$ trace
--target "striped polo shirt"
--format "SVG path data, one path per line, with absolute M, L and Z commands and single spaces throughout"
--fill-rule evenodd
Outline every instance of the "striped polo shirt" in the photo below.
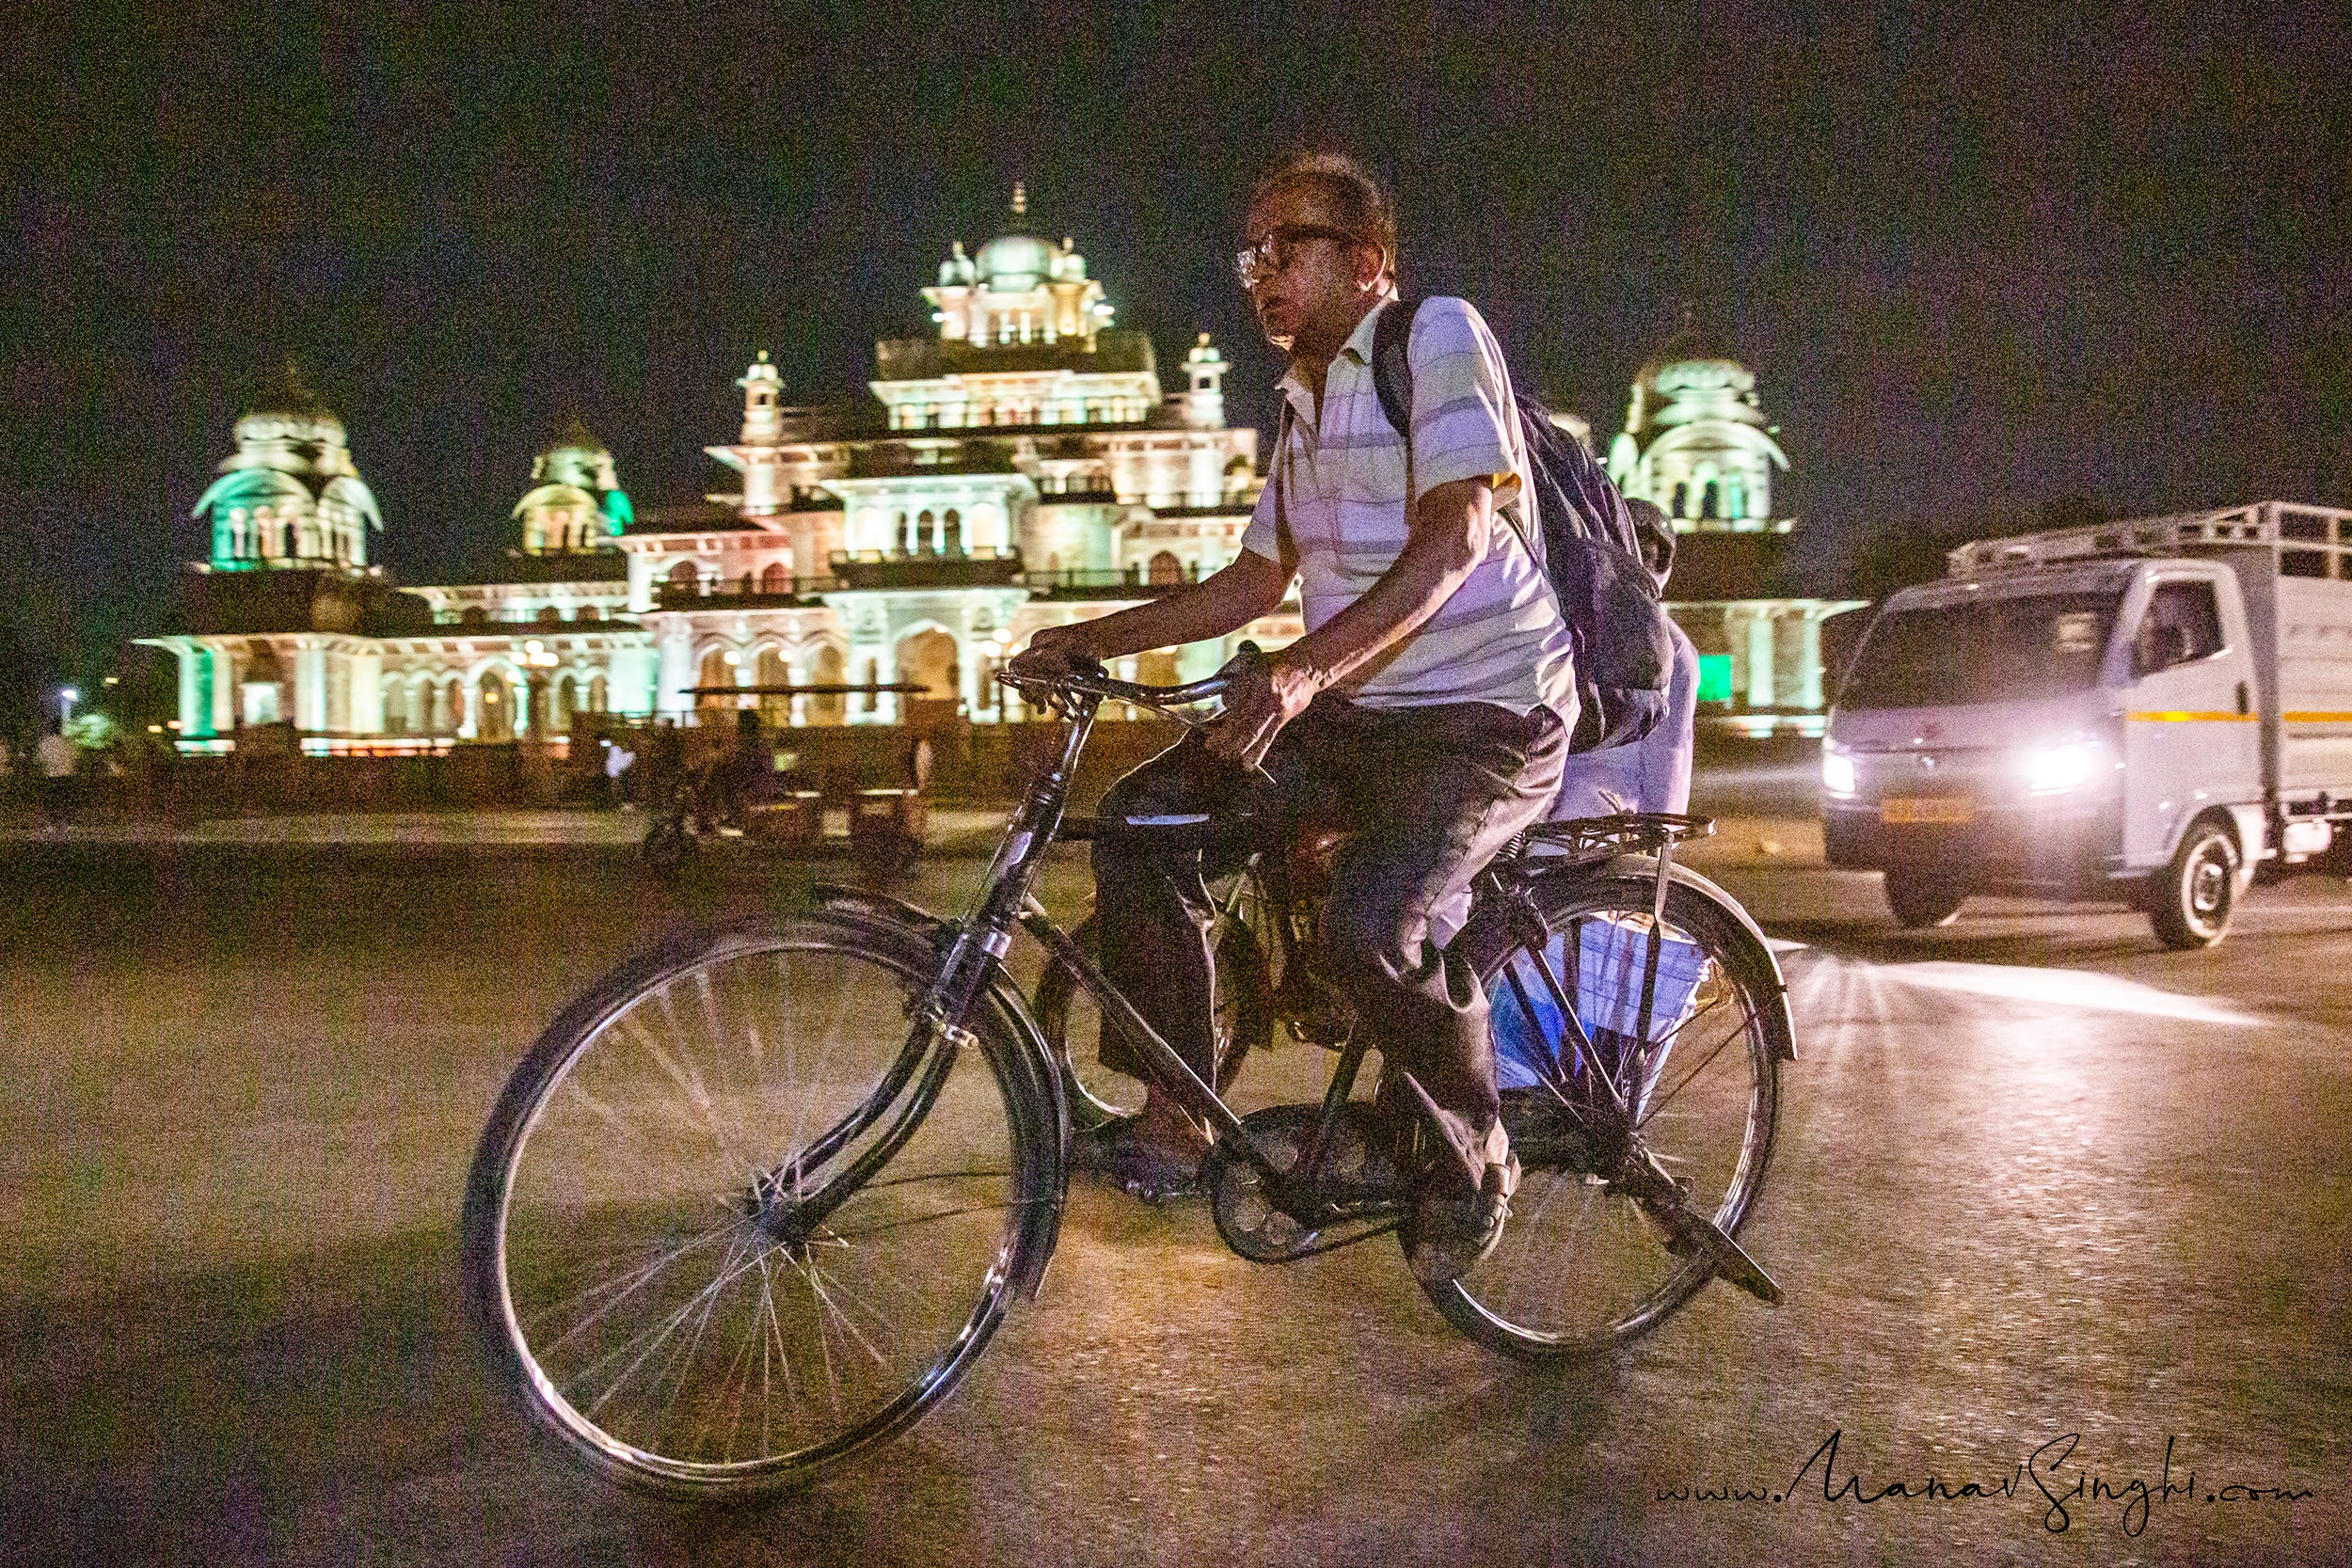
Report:
M 1504 359 L 1486 325 L 1468 301 L 1438 296 L 1421 304 L 1406 344 L 1413 373 L 1410 475 L 1416 497 L 1451 482 L 1480 477 L 1497 481 L 1497 515 L 1485 555 L 1438 611 L 1405 640 L 1336 689 L 1369 707 L 1401 707 L 1476 701 L 1524 711 L 1548 705 L 1572 728 L 1577 715 L 1569 635 L 1551 588 L 1523 540 L 1527 463 Z M 1368 311 L 1328 369 L 1319 420 L 1312 393 L 1292 373 L 1280 385 L 1290 409 L 1289 434 L 1242 540 L 1243 547 L 1272 561 L 1282 560 L 1276 491 L 1295 553 L 1304 622 L 1311 632 L 1365 594 L 1393 562 L 1406 543 L 1407 450 L 1379 404 L 1370 362 L 1375 323 L 1391 299 Z

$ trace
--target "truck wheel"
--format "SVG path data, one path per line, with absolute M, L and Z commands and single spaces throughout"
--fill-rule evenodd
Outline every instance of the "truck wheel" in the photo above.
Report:
M 1889 907 L 1899 924 L 1907 928 L 1926 928 L 1946 926 L 1954 919 L 1969 893 L 1965 881 L 1947 874 L 1921 869 L 1888 867 L 1883 874 L 1884 894 Z
M 2198 950 L 2217 945 L 2227 932 L 2238 891 L 2241 859 L 2235 834 L 2228 825 L 2207 820 L 2192 826 L 2167 870 L 2150 887 L 2149 915 L 2154 933 L 2167 946 L 2179 950 Z

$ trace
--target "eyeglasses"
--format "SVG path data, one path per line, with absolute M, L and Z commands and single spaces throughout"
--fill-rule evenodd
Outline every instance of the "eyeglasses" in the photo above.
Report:
M 1255 243 L 1235 252 L 1234 261 L 1235 271 L 1244 289 L 1251 289 L 1286 270 L 1294 259 L 1296 245 L 1306 241 L 1318 238 L 1330 239 L 1344 244 L 1365 243 L 1348 231 L 1325 226 L 1302 224 L 1279 225 Z

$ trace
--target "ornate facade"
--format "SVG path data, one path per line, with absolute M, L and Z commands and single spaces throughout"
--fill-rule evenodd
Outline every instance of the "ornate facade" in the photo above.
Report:
M 191 569 L 185 628 L 151 641 L 180 656 L 182 746 L 227 750 L 240 726 L 292 722 L 309 751 L 437 749 L 458 741 L 560 736 L 581 710 L 692 721 L 718 709 L 756 706 L 777 723 L 895 722 L 927 704 L 985 723 L 1015 717 L 991 675 L 1037 626 L 1096 615 L 1212 572 L 1232 558 L 1258 490 L 1255 432 L 1225 424 L 1222 358 L 1204 334 L 1187 352 L 1183 388 L 1164 391 L 1149 338 L 1111 326 L 1113 310 L 1070 240 L 1055 245 L 1025 231 L 1025 195 L 1016 186 L 1009 229 L 968 257 L 959 241 L 927 290 L 935 335 L 879 342 L 871 399 L 852 407 L 789 408 L 765 353 L 745 372 L 737 439 L 706 449 L 738 482 L 696 505 L 635 510 L 603 445 L 575 425 L 540 453 L 513 513 L 516 546 L 480 578 L 398 590 L 367 557 L 366 530 L 384 526 L 345 450 L 342 424 L 309 398 L 276 397 L 237 422 L 238 451 L 197 509 L 215 522 L 212 559 Z M 1213 670 L 1230 650 L 1209 645 L 1129 661 L 1135 678 L 1175 681 Z M 1297 634 L 1295 616 L 1279 615 L 1239 633 L 1273 645 Z M 824 689 L 913 684 L 922 694 Z
M 1772 515 L 1773 477 L 1789 463 L 1762 410 L 1752 372 L 1687 328 L 1642 367 L 1633 384 L 1625 425 L 1608 450 L 1608 470 L 1626 496 L 1652 500 L 1673 520 L 1678 538 L 1669 608 L 1700 652 L 1702 717 L 1754 735 L 1786 730 L 1819 734 L 1826 703 L 1820 630 L 1823 620 L 1859 602 L 1788 595 L 1783 556 L 1795 519 Z

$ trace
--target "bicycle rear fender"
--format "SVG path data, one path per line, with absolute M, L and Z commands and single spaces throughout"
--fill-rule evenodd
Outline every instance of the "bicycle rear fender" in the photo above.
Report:
M 1031 1086 L 1053 1107 L 1054 1126 L 1048 1130 L 1056 1154 L 1056 1185 L 1045 1246 L 1039 1250 L 1036 1265 L 1015 1283 L 1025 1299 L 1034 1300 L 1041 1288 L 1067 1199 L 1068 1167 L 1060 1153 L 1068 1148 L 1071 1126 L 1067 1098 L 1048 1047 L 1017 985 L 1000 962 L 993 962 L 988 997 L 1016 1054 L 1015 1071 L 1028 1075 Z M 944 953 L 959 934 L 952 924 L 908 901 L 882 894 L 829 883 L 817 883 L 811 889 L 812 903 L 819 912 L 847 923 L 869 926 L 891 933 L 911 934 Z
M 1671 879 L 1708 901 L 1738 923 L 1755 942 L 1754 957 L 1759 972 L 1755 977 L 1771 996 L 1787 1027 L 1783 1037 L 1788 1043 L 1781 1054 L 1784 1060 L 1796 1060 L 1793 1020 L 1789 1012 L 1785 976 L 1762 930 L 1743 906 L 1725 890 L 1703 875 L 1676 861 L 1671 867 Z M 1541 857 L 1521 863 L 1530 880 L 1569 877 L 1579 881 L 1600 876 L 1655 885 L 1656 858 L 1645 855 L 1623 855 L 1612 859 L 1597 869 L 1588 863 L 1562 866 L 1555 870 L 1534 869 Z

